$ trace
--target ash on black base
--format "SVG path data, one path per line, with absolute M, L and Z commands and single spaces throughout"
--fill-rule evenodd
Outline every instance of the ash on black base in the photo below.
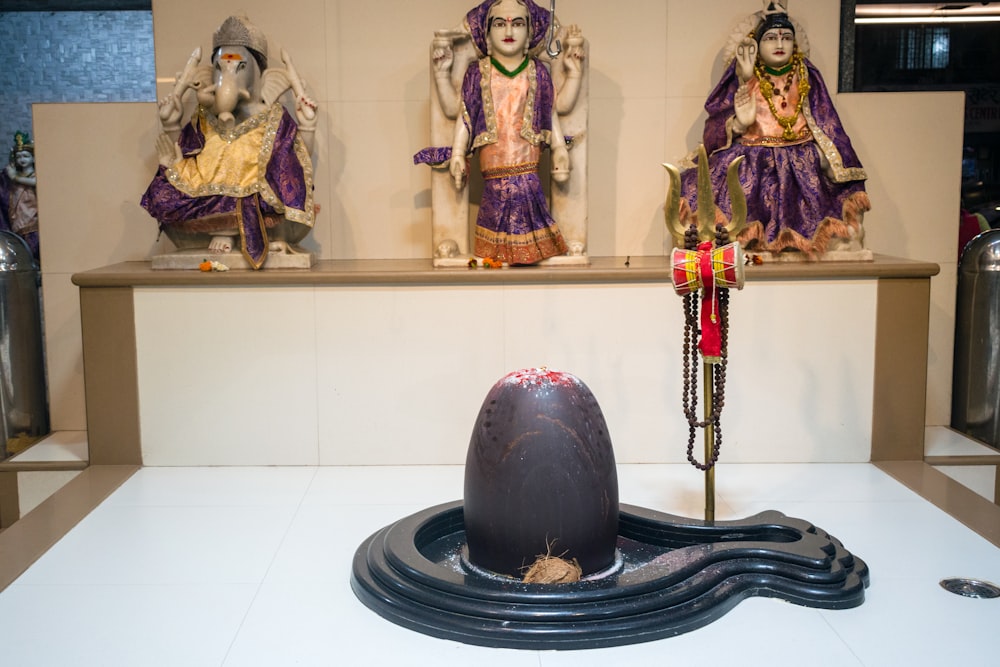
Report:
M 569 584 L 524 584 L 513 578 L 490 575 L 462 563 L 466 542 L 461 500 L 422 511 L 381 529 L 358 547 L 353 564 L 351 586 L 362 603 L 392 622 L 427 635 L 488 647 L 530 649 L 579 649 L 626 645 L 673 636 L 708 625 L 749 596 L 773 597 L 813 608 L 844 609 L 861 605 L 869 578 L 866 563 L 850 554 L 838 540 L 807 522 L 771 510 L 739 521 L 717 521 L 713 525 L 624 504 L 620 507 L 616 566 L 596 578 Z

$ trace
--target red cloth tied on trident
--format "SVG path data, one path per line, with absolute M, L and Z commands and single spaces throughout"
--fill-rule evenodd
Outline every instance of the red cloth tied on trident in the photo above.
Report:
M 701 334 L 698 346 L 703 357 L 707 360 L 721 359 L 721 325 L 718 306 L 718 295 L 713 264 L 713 244 L 709 242 L 703 242 L 698 245 L 698 266 L 702 287 L 702 300 L 700 318 L 700 324 Z
M 718 288 L 742 288 L 744 283 L 743 256 L 741 247 L 737 242 L 716 248 L 710 240 L 699 244 L 697 250 L 674 249 L 672 256 L 672 279 L 676 292 L 682 296 L 701 290 L 700 335 L 698 348 L 706 362 L 714 363 L 721 359 L 721 350 L 722 324 L 719 309 Z

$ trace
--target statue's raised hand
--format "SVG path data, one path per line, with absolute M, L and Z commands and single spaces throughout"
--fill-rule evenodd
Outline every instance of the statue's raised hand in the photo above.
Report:
M 282 49 L 280 53 L 285 69 L 288 84 L 291 88 L 295 97 L 295 109 L 297 121 L 301 129 L 311 129 L 315 127 L 316 123 L 318 105 L 316 101 L 306 94 L 305 84 L 297 72 L 291 58 L 286 50 Z
M 563 65 L 568 75 L 579 77 L 582 73 L 582 64 L 585 57 L 583 46 L 583 39 L 582 32 L 578 25 L 573 25 L 567 26 L 565 39 L 566 49 L 563 55 Z
M 172 93 L 158 101 L 158 114 L 162 122 L 168 122 L 172 119 L 179 119 L 180 115 L 182 111 L 180 103 Z
M 736 72 L 741 84 L 749 81 L 754 75 L 754 69 L 757 57 L 757 42 L 751 37 L 744 37 L 741 41 L 736 50 L 735 65 Z
M 446 30 L 440 30 L 435 32 L 434 38 L 432 42 L 432 51 L 431 55 L 432 65 L 435 73 L 449 73 L 454 61 L 453 36 L 452 31 Z
M 158 102 L 158 113 L 162 127 L 166 130 L 175 130 L 179 128 L 183 113 L 183 107 L 180 98 L 173 94 L 169 94 Z
M 192 89 L 198 91 L 205 87 L 210 79 L 211 71 L 208 66 L 202 67 L 200 63 L 202 55 L 201 48 L 199 47 L 193 51 L 188 60 L 183 71 L 177 73 L 173 91 L 158 103 L 158 113 L 163 129 L 170 132 L 175 132 L 179 129 L 183 114 L 185 93 Z
M 300 126 L 309 127 L 315 125 L 318 106 L 317 102 L 312 98 L 304 94 L 297 97 L 295 102 L 296 120 Z
M 159 164 L 167 168 L 172 167 L 182 156 L 179 146 L 165 133 L 161 133 L 157 136 L 156 143 L 156 147 Z

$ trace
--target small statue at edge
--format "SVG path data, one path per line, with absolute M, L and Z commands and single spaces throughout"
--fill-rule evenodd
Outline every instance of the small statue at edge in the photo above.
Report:
M 24 132 L 16 132 L 10 153 L 9 162 L 0 174 L 0 229 L 13 232 L 25 240 L 36 260 L 40 260 L 38 216 L 38 206 L 36 190 L 37 178 L 35 167 L 34 146 L 29 135 Z

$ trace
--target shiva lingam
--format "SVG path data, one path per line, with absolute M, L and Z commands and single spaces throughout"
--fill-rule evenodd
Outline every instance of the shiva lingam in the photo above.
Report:
M 602 411 L 590 390 L 575 376 L 542 368 L 511 372 L 492 387 L 476 420 L 468 451 L 465 470 L 464 513 L 468 566 L 520 579 L 530 568 L 529 556 L 540 555 L 539 567 L 555 562 L 574 563 L 584 577 L 615 565 L 619 516 L 617 474 L 612 446 Z
M 489 647 L 531 649 L 579 649 L 623 645 L 673 636 L 708 625 L 749 595 L 776 597 L 808 607 L 839 609 L 861 605 L 869 578 L 867 564 L 847 551 L 838 540 L 807 522 L 771 510 L 737 521 L 698 521 L 619 503 L 615 460 L 605 419 L 596 399 L 584 382 L 567 373 L 537 367 L 508 374 L 490 389 L 476 419 L 467 455 L 464 499 L 425 509 L 377 531 L 357 548 L 350 583 L 359 600 L 392 623 L 432 636 Z M 556 559 L 565 565 L 556 579 L 532 579 L 533 562 Z
M 683 410 L 689 426 L 687 459 L 706 474 L 705 520 L 688 519 L 619 503 L 615 460 L 605 419 L 593 393 L 571 374 L 541 368 L 516 371 L 499 380 L 487 395 L 475 423 L 466 461 L 464 499 L 430 508 L 377 531 L 356 550 L 351 585 L 361 602 L 392 622 L 428 635 L 492 647 L 532 649 L 577 649 L 623 645 L 673 636 L 708 625 L 749 595 L 775 597 L 811 608 L 842 609 L 862 605 L 869 580 L 868 566 L 845 549 L 841 542 L 808 522 L 769 510 L 742 520 L 715 521 L 714 472 L 721 448 L 721 421 L 728 354 L 728 289 L 744 287 L 741 246 L 732 242 L 745 222 L 746 204 L 734 162 L 727 168 L 733 220 L 719 219 L 702 146 L 696 223 L 681 224 L 679 171 L 670 165 L 665 219 L 677 245 L 672 254 L 672 279 L 676 292 L 685 298 Z M 704 415 L 698 419 L 695 367 L 700 352 L 704 365 Z M 693 452 L 697 429 L 704 429 L 705 461 L 699 463 Z M 557 576 L 535 577 L 539 571 L 552 569 Z

